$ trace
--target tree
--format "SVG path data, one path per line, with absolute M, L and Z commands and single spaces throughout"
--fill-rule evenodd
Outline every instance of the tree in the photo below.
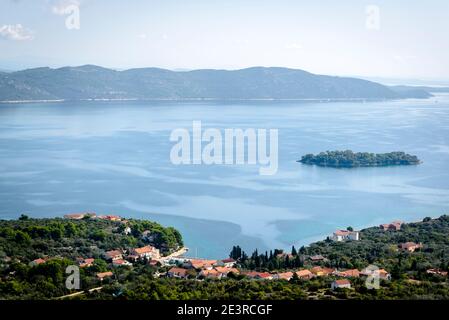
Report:
M 95 259 L 93 266 L 89 267 L 90 270 L 96 272 L 104 272 L 108 270 L 108 265 L 104 260 L 100 259 Z
M 93 240 L 100 241 L 104 241 L 106 239 L 107 235 L 105 231 L 101 230 L 97 230 L 90 236 Z
M 242 256 L 242 251 L 240 247 L 238 246 L 233 246 L 233 247 L 230 253 L 230 258 L 234 259 L 235 260 L 239 260 Z
M 296 255 L 294 262 L 295 267 L 303 267 L 304 264 L 303 261 L 299 255 Z
M 297 255 L 297 251 L 294 245 L 292 247 L 291 253 L 294 257 L 295 256 Z
M 347 230 L 352 232 L 353 231 L 354 231 L 353 227 L 349 226 L 348 225 Z
M 20 230 L 19 230 L 15 232 L 15 239 L 18 243 L 23 244 L 29 244 L 31 242 L 31 238 L 28 233 L 26 233 Z
M 300 282 L 300 280 L 296 272 L 294 272 L 292 278 L 290 279 L 290 283 L 292 283 L 296 284 Z
M 19 218 L 20 222 L 21 221 L 29 220 L 29 216 L 25 214 L 21 214 Z

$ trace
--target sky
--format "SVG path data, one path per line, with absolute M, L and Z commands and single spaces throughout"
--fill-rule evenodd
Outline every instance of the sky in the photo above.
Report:
M 159 0 L 0 0 L 0 69 L 12 70 L 45 66 L 55 67 L 94 64 L 117 69 L 144 67 L 158 67 L 177 70 L 210 68 L 217 69 L 237 69 L 254 66 L 276 66 L 302 69 L 321 74 L 420 79 L 449 79 L 449 0 L 410 1 L 402 0 L 344 0 L 340 1 L 262 0 Z

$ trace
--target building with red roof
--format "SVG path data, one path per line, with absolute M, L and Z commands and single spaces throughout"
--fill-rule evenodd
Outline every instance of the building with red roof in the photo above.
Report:
M 349 280 L 345 279 L 339 279 L 341 280 L 336 280 L 331 283 L 331 288 L 332 290 L 339 289 L 347 288 L 347 289 L 351 288 L 351 284 Z
M 178 278 L 187 278 L 188 274 L 188 269 L 176 267 L 172 267 L 167 273 L 167 277 Z

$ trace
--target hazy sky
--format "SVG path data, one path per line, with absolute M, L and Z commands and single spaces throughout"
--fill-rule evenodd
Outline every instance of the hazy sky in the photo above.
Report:
M 13 69 L 30 67 L 93 64 L 116 68 L 146 67 L 150 66 L 177 69 L 215 68 L 234 69 L 252 66 L 281 66 L 304 69 L 312 72 L 326 74 L 375 76 L 405 78 L 449 79 L 449 0 L 410 1 L 402 0 L 294 1 L 280 0 L 272 1 L 256 0 L 162 0 L 158 1 L 118 0 L 0 0 L 0 68 Z M 79 6 L 80 29 L 67 29 L 66 20 L 70 19 L 69 26 L 74 27 L 73 5 Z

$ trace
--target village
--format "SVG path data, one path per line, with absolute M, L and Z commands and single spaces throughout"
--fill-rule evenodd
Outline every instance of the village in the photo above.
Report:
M 155 277 L 162 277 L 182 279 L 194 279 L 198 281 L 203 281 L 207 279 L 213 279 L 218 280 L 238 276 L 252 280 L 310 280 L 317 277 L 332 277 L 331 289 L 351 288 L 351 279 L 366 277 L 374 277 L 386 281 L 391 280 L 391 274 L 385 269 L 369 266 L 363 269 L 342 269 L 326 267 L 327 257 L 320 255 L 306 256 L 304 267 L 292 270 L 282 270 L 282 272 L 274 272 L 247 270 L 240 267 L 239 262 L 231 258 L 226 258 L 218 260 L 191 258 L 185 256 L 189 248 L 183 247 L 165 256 L 161 255 L 160 250 L 149 244 L 145 246 L 128 249 L 119 248 L 103 252 L 102 259 L 110 265 L 111 270 L 97 273 L 96 277 L 101 283 L 104 279 L 114 277 L 114 268 L 126 267 L 131 268 L 136 263 L 144 263 L 156 268 Z M 328 239 L 335 242 L 360 241 L 360 231 L 348 230 L 336 230 Z M 98 216 L 92 213 L 64 215 L 65 219 L 83 219 L 87 215 L 91 218 L 122 222 L 126 224 L 126 220 L 119 216 L 103 215 Z M 411 253 L 423 248 L 423 244 L 411 242 L 397 243 L 397 250 Z M 385 232 L 394 232 L 400 230 L 403 223 L 399 221 L 394 221 L 388 224 L 382 224 L 378 227 Z M 77 262 L 80 268 L 92 266 L 95 260 L 93 257 L 78 257 Z M 143 231 L 140 238 L 151 244 L 152 237 L 150 231 Z M 447 272 L 432 268 L 426 273 L 447 276 Z M 280 259 L 293 259 L 292 255 L 282 252 L 276 256 Z M 46 259 L 39 258 L 29 264 L 38 264 L 45 263 Z M 123 233 L 131 233 L 130 227 L 125 227 Z

